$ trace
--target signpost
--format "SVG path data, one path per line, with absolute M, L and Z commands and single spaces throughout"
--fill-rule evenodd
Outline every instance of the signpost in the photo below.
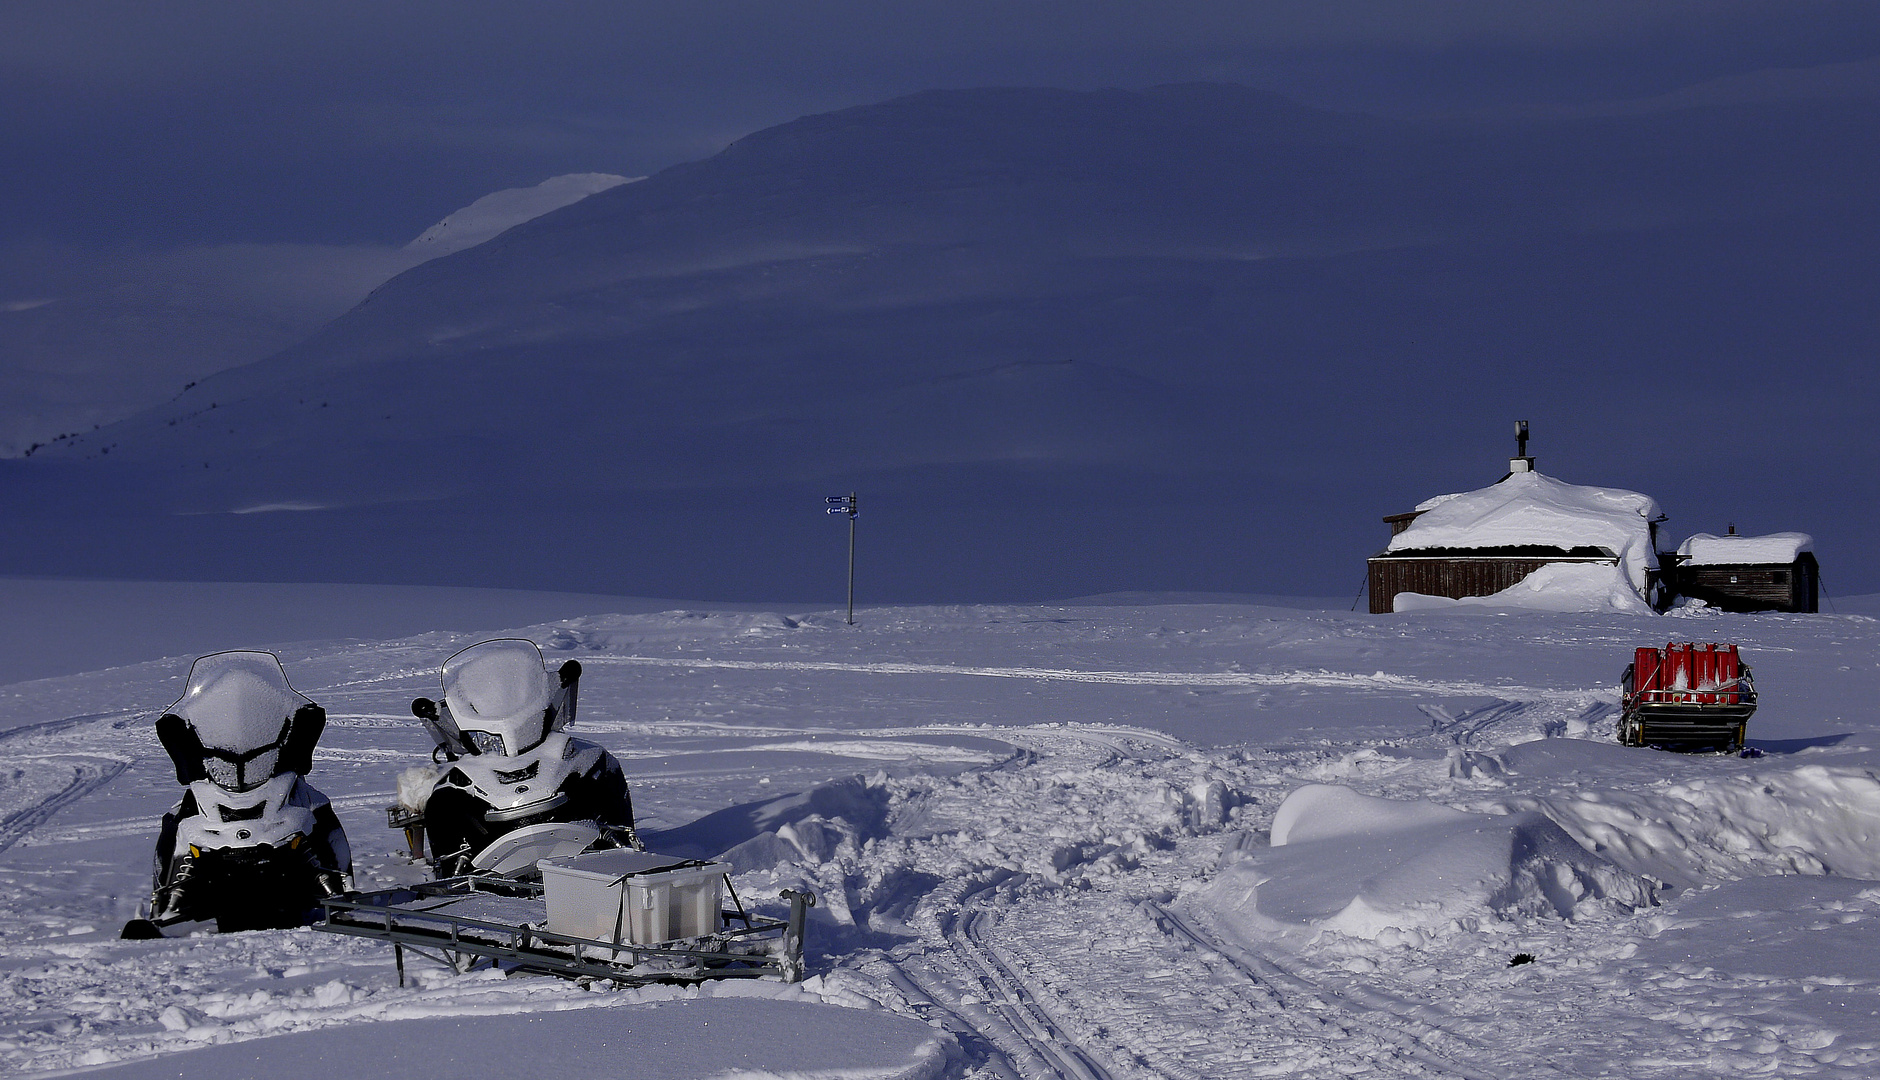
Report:
M 830 515 L 843 515 L 847 517 L 849 528 L 848 564 L 848 606 L 847 623 L 854 626 L 855 525 L 855 520 L 858 514 L 859 500 L 857 493 L 852 492 L 845 496 L 832 496 L 825 499 L 828 506 L 826 513 Z

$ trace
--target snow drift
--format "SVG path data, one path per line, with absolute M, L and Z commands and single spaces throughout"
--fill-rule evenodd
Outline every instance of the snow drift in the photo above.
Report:
M 1547 816 L 1533 811 L 1502 816 L 1468 813 L 1424 801 L 1375 798 L 1338 786 L 1313 784 L 1295 790 L 1283 801 L 1273 821 L 1271 846 L 1230 865 L 1203 892 L 1202 900 L 1221 920 L 1258 931 L 1325 930 L 1358 938 L 1389 940 L 1403 934 L 1477 928 L 1485 923 L 1535 917 L 1573 918 L 1591 905 L 1628 910 L 1656 902 L 1651 884 L 1586 850 Z
M 1808 765 L 1789 769 L 1762 770 L 1750 775 L 1692 779 L 1650 792 L 1586 791 L 1507 800 L 1509 807 L 1542 812 L 1581 842 L 1629 871 L 1680 883 L 1709 884 L 1751 876 L 1805 874 L 1880 879 L 1880 779 L 1871 768 Z M 1505 770 L 1521 771 L 1528 756 L 1545 749 L 1529 745 L 1497 754 Z
M 1518 583 L 1491 595 L 1466 597 L 1457 599 L 1410 592 L 1399 593 L 1393 600 L 1393 611 L 1403 612 L 1468 608 L 1507 609 L 1565 612 L 1613 612 L 1648 615 L 1655 612 L 1632 587 L 1621 567 L 1600 563 L 1557 563 L 1540 567 Z

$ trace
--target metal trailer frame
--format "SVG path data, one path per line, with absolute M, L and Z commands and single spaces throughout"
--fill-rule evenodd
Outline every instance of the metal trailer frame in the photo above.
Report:
M 403 887 L 322 900 L 323 918 L 312 926 L 317 931 L 379 940 L 393 945 L 400 986 L 405 984 L 404 953 L 407 949 L 460 971 L 468 971 L 480 960 L 575 979 L 603 979 L 634 986 L 652 983 L 696 983 L 716 979 L 777 977 L 788 983 L 804 978 L 803 940 L 807 909 L 816 904 L 815 894 L 805 890 L 783 890 L 792 907 L 786 921 L 747 914 L 732 893 L 737 910 L 721 913 L 722 921 L 745 924 L 698 938 L 649 945 L 556 934 L 529 923 L 502 923 L 411 906 L 482 893 L 543 903 L 541 925 L 547 921 L 542 884 L 486 875 L 468 875 Z
M 1758 706 L 1752 673 L 1747 665 L 1741 666 L 1739 676 L 1730 685 L 1698 690 L 1678 689 L 1633 690 L 1635 666 L 1628 665 L 1622 677 L 1622 710 L 1617 733 L 1621 745 L 1685 750 L 1715 748 L 1734 753 L 1743 750 L 1746 742 L 1747 722 Z

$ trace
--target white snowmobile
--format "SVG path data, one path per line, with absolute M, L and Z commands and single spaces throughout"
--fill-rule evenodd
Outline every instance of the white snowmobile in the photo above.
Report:
M 601 845 L 638 847 L 628 784 L 619 763 L 600 746 L 565 734 L 576 713 L 580 663 L 568 660 L 551 676 L 535 643 L 524 639 L 495 639 L 463 649 L 446 660 L 441 675 L 443 702 L 417 698 L 411 708 L 434 740 L 433 762 L 440 770 L 421 811 L 438 877 L 531 862 L 511 850 L 526 831 L 560 852 L 580 829 L 550 826 L 591 825 L 593 841 Z
M 351 847 L 327 798 L 303 778 L 326 720 L 323 708 L 293 690 L 277 657 L 266 652 L 232 651 L 201 657 L 192 664 L 184 693 L 156 722 L 156 731 L 187 791 L 180 802 L 164 815 L 154 857 L 153 894 L 147 916 L 127 922 L 121 936 L 135 939 L 183 934 L 212 922 L 221 931 L 301 926 L 309 922 L 321 899 L 350 891 Z

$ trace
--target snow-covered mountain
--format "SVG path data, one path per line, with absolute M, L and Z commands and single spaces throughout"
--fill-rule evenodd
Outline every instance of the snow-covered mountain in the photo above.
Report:
M 16 456 L 62 432 L 86 431 L 171 398 L 184 383 L 234 366 L 254 362 L 291 345 L 351 308 L 384 281 L 425 261 L 472 246 L 537 216 L 629 180 L 608 174 L 586 173 L 555 177 L 533 186 L 496 191 L 451 214 L 406 245 L 225 244 L 117 256 L 86 271 L 66 271 L 75 279 L 28 300 L 0 304 L 0 456 Z
M 1866 193 L 1880 163 L 1869 97 L 1560 119 L 1404 123 L 1316 110 L 1238 86 L 1192 85 L 1090 93 L 1020 89 L 932 92 L 801 120 L 746 137 L 715 157 L 607 190 L 399 276 L 313 338 L 266 361 L 207 379 L 172 404 L 8 466 L 9 569 L 175 574 L 180 564 L 253 577 L 375 577 L 717 597 L 825 595 L 840 582 L 841 543 L 819 511 L 825 494 L 864 492 L 863 585 L 889 596 L 1050 595 L 1133 587 L 1341 592 L 1385 536 L 1376 519 L 1434 491 L 1476 487 L 1499 475 L 1507 420 L 1531 418 L 1550 474 L 1655 495 L 1682 529 L 1729 518 L 1831 538 L 1872 526 L 1868 474 L 1842 476 L 1838 490 L 1795 482 L 1829 451 L 1852 453 L 1871 387 L 1821 394 L 1874 350 L 1875 216 Z M 103 504 L 127 516 L 75 536 L 68 523 Z
M 597 193 L 645 177 L 629 178 L 603 173 L 576 173 L 551 178 L 531 187 L 504 189 L 482 197 L 438 222 L 405 247 L 405 251 L 431 259 L 453 253 L 486 241 L 519 224 Z

